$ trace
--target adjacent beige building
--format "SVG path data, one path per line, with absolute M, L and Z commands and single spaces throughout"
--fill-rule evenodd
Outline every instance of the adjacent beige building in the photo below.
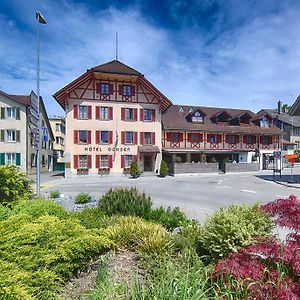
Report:
M 37 116 L 35 112 L 37 107 L 37 97 L 33 91 L 28 95 L 10 95 L 0 90 L 0 131 L 1 135 L 0 144 L 0 165 L 17 165 L 25 172 L 32 174 L 36 173 L 36 158 L 37 126 Z M 52 170 L 53 143 L 54 138 L 42 98 L 40 98 L 40 129 L 41 142 L 40 163 L 41 172 Z
M 66 152 L 65 156 L 66 168 L 65 176 L 70 176 L 86 174 L 94 175 L 127 173 L 132 159 L 137 161 L 141 172 L 158 173 L 162 156 L 161 133 L 161 113 L 172 103 L 139 72 L 114 59 L 114 61 L 94 67 L 56 93 L 54 97 L 66 112 Z

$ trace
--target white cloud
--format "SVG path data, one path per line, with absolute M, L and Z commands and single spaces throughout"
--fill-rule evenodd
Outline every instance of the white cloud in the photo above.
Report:
M 146 22 L 138 9 L 119 10 L 112 8 L 91 13 L 84 5 L 73 4 L 68 1 L 54 2 L 49 0 L 44 2 L 41 10 L 47 20 L 47 25 L 41 27 L 41 91 L 50 115 L 62 112 L 51 95 L 91 67 L 114 59 L 115 51 L 115 32 L 119 31 L 119 59 L 140 71 L 167 96 L 175 103 L 248 108 L 258 110 L 262 107 L 275 107 L 278 99 L 291 103 L 299 93 L 300 72 L 299 47 L 298 37 L 300 29 L 297 20 L 297 11 L 288 7 L 277 14 L 255 15 L 252 21 L 218 34 L 214 40 L 207 42 L 208 34 L 193 27 L 192 29 L 185 27 L 177 31 L 158 28 Z M 22 12 L 23 29 L 18 28 L 15 21 L 0 14 L 0 27 L 4 29 L 0 33 L 0 89 L 10 93 L 26 93 L 35 88 L 35 26 L 34 13 L 37 6 L 35 2 L 29 7 L 19 0 L 16 9 Z

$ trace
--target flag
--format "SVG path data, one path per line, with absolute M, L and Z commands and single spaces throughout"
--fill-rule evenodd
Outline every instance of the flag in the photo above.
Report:
M 38 22 L 42 24 L 46 24 L 46 20 L 45 19 L 40 12 L 36 12 L 36 18 Z

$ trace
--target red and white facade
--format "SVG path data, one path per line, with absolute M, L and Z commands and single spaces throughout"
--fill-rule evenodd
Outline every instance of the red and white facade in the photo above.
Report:
M 162 155 L 161 138 L 161 113 L 172 103 L 155 88 L 142 74 L 118 61 L 113 61 L 106 64 L 94 67 L 56 93 L 54 97 L 65 110 L 66 114 L 66 176 L 73 176 L 81 174 L 95 175 L 110 174 L 121 174 L 127 172 L 132 160 L 137 160 L 141 172 L 158 172 Z

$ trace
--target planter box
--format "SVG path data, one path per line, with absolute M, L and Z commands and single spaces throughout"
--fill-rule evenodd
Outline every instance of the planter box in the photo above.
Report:
M 110 173 L 110 168 L 99 168 L 98 171 L 98 175 L 102 175 L 101 176 L 105 175 L 109 175 Z
M 228 172 L 244 172 L 259 171 L 260 169 L 260 164 L 258 163 L 254 163 L 254 162 L 252 163 L 226 163 L 225 166 L 225 171 Z
M 77 175 L 88 175 L 89 171 L 89 169 L 77 169 Z
M 176 174 L 195 173 L 217 173 L 218 171 L 218 163 L 172 163 L 168 165 L 169 171 L 169 173 L 174 175 Z
M 123 170 L 123 174 L 128 175 L 130 174 L 130 168 L 124 168 Z

